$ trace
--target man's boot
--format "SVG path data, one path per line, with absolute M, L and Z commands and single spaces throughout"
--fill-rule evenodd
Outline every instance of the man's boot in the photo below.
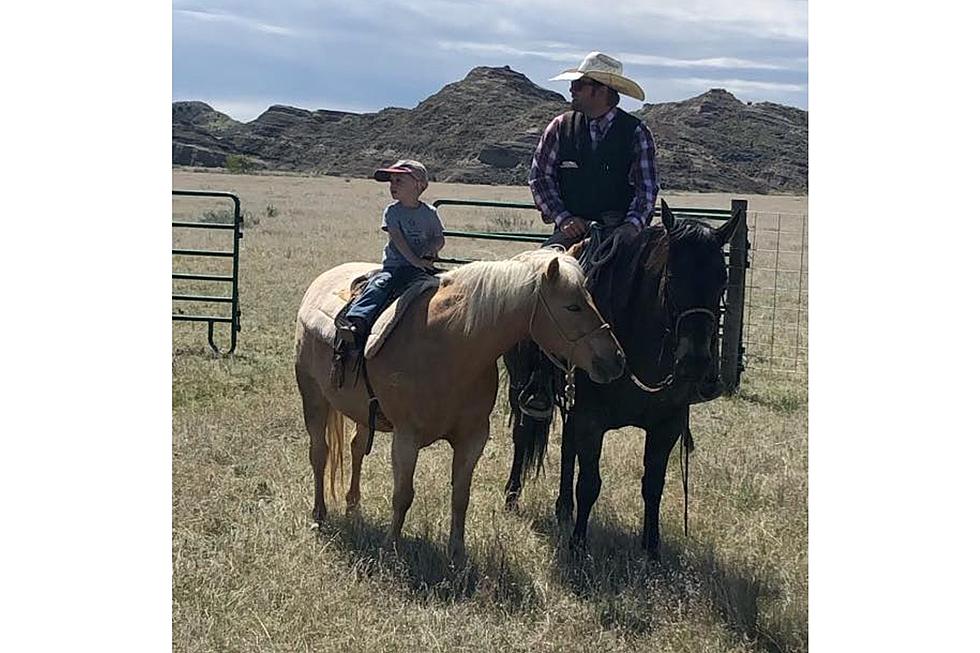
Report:
M 518 404 L 522 413 L 534 419 L 543 420 L 549 419 L 553 412 L 552 365 L 539 351 L 536 352 L 538 358 L 528 382 L 523 388 L 518 398 Z
M 351 317 L 342 314 L 337 316 L 335 323 L 339 338 L 346 343 L 350 345 L 357 345 L 366 341 L 367 331 L 367 327 L 366 323 L 362 318 L 356 317 Z

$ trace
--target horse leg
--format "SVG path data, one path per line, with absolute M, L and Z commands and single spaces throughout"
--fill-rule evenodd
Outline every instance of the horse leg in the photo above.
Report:
M 400 432 L 396 430 L 392 437 L 391 453 L 393 477 L 394 481 L 392 502 L 393 512 L 389 536 L 392 543 L 396 543 L 400 537 L 406 514 L 414 499 L 414 475 L 419 449 L 413 433 Z
M 465 521 L 470 498 L 471 486 L 474 469 L 483 451 L 489 436 L 489 424 L 488 422 L 470 437 L 462 436 L 453 444 L 452 483 L 452 502 L 451 525 L 449 541 L 449 556 L 455 565 L 460 566 L 465 558 Z
M 297 370 L 296 377 L 302 400 L 305 425 L 310 438 L 309 456 L 314 478 L 314 504 L 312 516 L 316 524 L 322 524 L 326 517 L 326 508 L 324 496 L 324 474 L 327 458 L 327 448 L 326 437 L 327 419 L 331 408 L 324 398 L 315 379 L 308 375 Z
M 360 424 L 357 424 L 355 434 L 350 443 L 351 451 L 351 474 L 350 487 L 346 497 L 346 501 L 348 513 L 356 511 L 359 507 L 361 496 L 360 487 L 362 463 L 367 449 L 368 428 Z
M 599 464 L 604 433 L 594 428 L 587 431 L 580 425 L 575 431 L 575 438 L 579 471 L 579 476 L 576 486 L 577 515 L 571 542 L 574 547 L 584 547 L 586 540 L 588 519 L 593 506 L 599 495 L 601 487 L 601 480 Z
M 556 502 L 556 517 L 559 524 L 566 524 L 570 522 L 574 505 L 572 493 L 574 477 L 576 451 L 573 430 L 567 422 L 562 434 L 559 493 Z
M 642 479 L 642 494 L 644 502 L 644 522 L 642 544 L 650 560 L 660 561 L 660 553 L 659 512 L 669 456 L 686 423 L 686 408 L 646 430 L 644 457 L 644 473 Z

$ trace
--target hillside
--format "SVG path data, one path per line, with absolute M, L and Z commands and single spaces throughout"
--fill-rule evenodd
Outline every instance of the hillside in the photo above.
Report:
M 550 119 L 568 107 L 562 95 L 542 88 L 511 68 L 478 67 L 461 80 L 448 85 L 412 109 L 387 108 L 375 113 L 358 114 L 325 110 L 313 111 L 275 104 L 253 121 L 242 124 L 200 102 L 173 102 L 173 164 L 223 168 L 228 155 L 244 155 L 259 168 L 366 177 L 381 163 L 404 157 L 423 160 L 436 181 L 521 185 L 526 183 L 530 159 L 539 135 Z M 681 102 L 645 105 L 633 114 L 648 123 L 657 143 L 662 186 L 666 189 L 758 193 L 805 193 L 807 189 L 807 111 L 770 103 L 744 104 L 727 91 L 717 89 Z

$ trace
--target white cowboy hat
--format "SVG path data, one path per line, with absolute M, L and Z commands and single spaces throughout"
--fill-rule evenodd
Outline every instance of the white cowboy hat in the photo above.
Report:
M 613 57 L 600 52 L 591 52 L 585 58 L 578 68 L 569 69 L 554 77 L 549 81 L 576 80 L 586 76 L 621 93 L 641 101 L 645 100 L 645 94 L 639 85 L 622 74 L 623 68 L 622 63 Z

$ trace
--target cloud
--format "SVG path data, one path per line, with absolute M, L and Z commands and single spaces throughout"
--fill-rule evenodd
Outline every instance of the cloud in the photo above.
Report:
M 735 3 L 728 0 L 657 0 L 657 2 L 639 2 L 623 12 L 638 20 L 663 18 L 689 25 L 697 29 L 711 28 L 751 35 L 756 38 L 763 37 L 803 41 L 807 39 L 808 23 L 807 2 L 798 0 L 741 0 Z
M 176 9 L 174 13 L 197 21 L 213 23 L 225 23 L 271 35 L 284 36 L 298 36 L 302 34 L 299 30 L 289 27 L 267 23 L 260 20 L 232 14 L 195 10 Z
M 713 79 L 693 77 L 689 78 L 680 78 L 671 80 L 682 84 L 700 87 L 723 88 L 733 91 L 749 92 L 754 91 L 772 91 L 801 93 L 807 90 L 807 84 L 797 84 L 737 79 Z
M 800 59 L 796 59 L 779 63 L 749 60 L 736 57 L 715 57 L 692 59 L 681 59 L 663 56 L 632 53 L 618 53 L 616 57 L 626 64 L 678 68 L 710 68 L 733 69 L 778 70 L 805 70 L 805 65 Z M 580 63 L 583 56 L 582 50 L 566 51 L 525 49 L 503 44 L 492 43 L 450 41 L 437 41 L 437 47 L 445 50 L 462 51 L 481 54 L 499 54 L 516 57 L 537 57 L 558 62 L 569 62 Z

